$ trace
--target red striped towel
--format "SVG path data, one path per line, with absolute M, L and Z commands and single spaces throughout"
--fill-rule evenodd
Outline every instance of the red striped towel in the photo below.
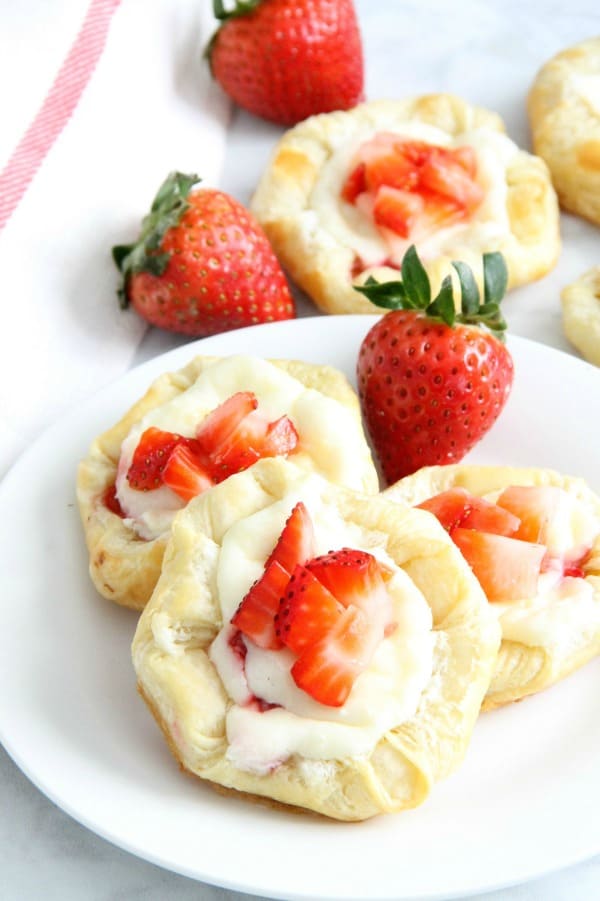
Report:
M 62 0 L 54 4 L 31 0 L 26 9 L 10 4 L 0 14 L 0 77 L 10 81 L 10 90 L 0 95 L 0 192 L 0 263 L 3 301 L 0 328 L 0 473 L 47 424 L 131 367 L 146 326 L 133 311 L 120 311 L 116 297 L 118 276 L 110 255 L 111 245 L 131 240 L 159 184 L 170 170 L 199 172 L 205 183 L 217 184 L 224 157 L 228 104 L 211 79 L 202 51 L 214 26 L 208 3 L 191 0 Z

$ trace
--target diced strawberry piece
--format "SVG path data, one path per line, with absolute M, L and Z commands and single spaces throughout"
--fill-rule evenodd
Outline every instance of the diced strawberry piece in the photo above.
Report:
M 350 173 L 345 182 L 342 188 L 341 195 L 344 200 L 349 203 L 353 203 L 358 195 L 366 190 L 365 169 L 365 163 L 359 163 Z
M 131 488 L 146 491 L 156 489 L 162 485 L 162 474 L 165 466 L 172 452 L 179 444 L 193 442 L 193 439 L 187 439 L 180 435 L 151 427 L 143 432 L 134 453 L 126 478 Z
M 212 487 L 214 483 L 202 461 L 186 444 L 180 444 L 172 451 L 162 473 L 162 479 L 165 484 L 187 503 L 188 501 Z
M 196 432 L 196 437 L 203 451 L 209 455 L 214 454 L 231 436 L 245 417 L 258 407 L 258 400 L 252 391 L 236 392 L 211 412 L 202 422 Z
M 261 457 L 265 457 L 281 455 L 285 455 L 292 452 L 297 446 L 299 438 L 297 430 L 289 417 L 284 415 L 268 425 L 267 432 L 260 448 L 260 453 Z
M 555 486 L 515 486 L 508 486 L 498 498 L 498 505 L 514 514 L 520 521 L 520 527 L 515 537 L 525 541 L 545 543 L 548 527 L 556 514 L 561 500 L 562 489 Z
M 343 548 L 312 559 L 306 564 L 307 568 L 335 597 L 345 607 L 352 605 L 368 610 L 373 597 L 383 593 L 387 596 L 382 567 L 374 556 L 364 551 L 347 548 Z
M 379 637 L 375 636 L 366 614 L 354 606 L 346 608 L 322 640 L 306 646 L 291 668 L 291 675 L 296 685 L 320 703 L 332 707 L 340 707 L 345 703 L 357 678 L 368 666 L 378 645 Z
M 406 157 L 398 153 L 393 149 L 389 152 L 383 152 L 379 154 L 374 154 L 366 161 L 365 178 L 367 190 L 375 192 L 382 186 L 387 186 L 401 190 L 406 191 L 416 188 L 419 182 L 419 175 L 417 167 Z
M 207 464 L 212 477 L 219 482 L 233 474 L 245 470 L 262 457 L 288 453 L 296 447 L 298 435 L 291 421 L 285 415 L 271 424 L 257 409 L 258 401 L 253 392 L 237 392 L 210 413 L 197 430 L 197 439 L 207 459 Z
M 427 235 L 436 230 L 448 227 L 467 218 L 468 210 L 453 200 L 423 188 L 420 192 L 424 206 L 415 228 L 413 237 L 418 238 L 423 235 Z
M 268 423 L 262 415 L 257 412 L 252 412 L 243 418 L 230 433 L 226 439 L 211 452 L 210 457 L 211 471 L 216 481 L 220 482 L 231 475 L 249 468 L 261 457 L 260 448 L 264 442 L 268 429 Z
M 515 535 L 520 525 L 520 520 L 515 515 L 491 502 L 472 494 L 463 488 L 455 487 L 442 492 L 418 505 L 422 509 L 432 512 L 451 535 L 454 528 L 467 528 L 485 532 L 508 536 Z
M 452 538 L 471 567 L 489 601 L 508 601 L 529 598 L 536 594 L 539 574 L 546 550 L 544 546 L 500 535 L 489 534 L 469 529 L 455 528 L 452 534 Z
M 124 518 L 125 514 L 121 506 L 116 493 L 116 484 L 114 483 L 106 488 L 102 496 L 102 501 L 107 508 L 113 513 L 119 517 Z
M 432 148 L 431 154 L 420 170 L 420 183 L 421 187 L 439 194 L 457 203 L 467 210 L 473 210 L 481 201 L 483 197 L 483 190 L 465 170 L 462 164 L 453 159 L 450 153 L 441 148 Z
M 378 188 L 375 198 L 372 213 L 374 221 L 377 226 L 389 229 L 404 238 L 408 238 L 424 208 L 423 198 L 419 194 L 384 186 Z
M 337 621 L 344 609 L 336 599 L 305 566 L 297 566 L 294 570 L 275 618 L 275 633 L 285 645 L 297 654 L 301 653 L 304 648 L 321 640 Z
M 454 160 L 463 168 L 472 179 L 476 178 L 477 168 L 477 161 L 475 152 L 473 148 L 467 145 L 453 148 L 451 152 Z
M 264 649 L 280 649 L 283 645 L 275 630 L 274 619 L 279 609 L 281 599 L 285 592 L 291 575 L 275 560 L 266 567 L 262 577 L 254 583 L 241 602 L 230 623 L 239 629 L 258 646 Z
M 419 170 L 429 157 L 432 145 L 422 141 L 398 140 L 396 136 L 393 141 L 395 152 L 406 160 L 413 166 Z
M 286 522 L 283 530 L 274 548 L 265 564 L 265 569 L 275 560 L 287 573 L 289 578 L 295 570 L 296 566 L 304 564 L 314 556 L 315 550 L 315 540 L 313 523 L 309 513 L 303 502 L 299 501 L 292 510 Z

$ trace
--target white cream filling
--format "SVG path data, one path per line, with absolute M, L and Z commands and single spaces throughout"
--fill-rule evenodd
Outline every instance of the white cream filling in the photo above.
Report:
M 367 754 L 386 731 L 408 720 L 415 712 L 422 692 L 431 677 L 433 658 L 432 614 L 422 594 L 388 556 L 382 544 L 375 547 L 360 527 L 344 521 L 335 508 L 322 502 L 320 479 L 308 475 L 291 495 L 234 525 L 223 538 L 216 581 L 225 625 L 210 648 L 210 657 L 234 703 L 227 714 L 228 758 L 240 769 L 264 773 L 294 754 L 313 760 L 335 760 Z M 381 642 L 368 669 L 358 677 L 345 704 L 340 709 L 322 705 L 296 686 L 289 672 L 295 657 L 287 648 L 276 651 L 262 650 L 248 641 L 244 668 L 229 643 L 231 631 L 229 621 L 249 587 L 262 574 L 264 561 L 272 549 L 294 504 L 301 498 L 307 506 L 315 527 L 317 555 L 344 546 L 366 549 L 396 571 L 388 584 L 397 629 Z M 254 696 L 278 707 L 261 712 L 247 702 Z
M 126 476 L 142 432 L 152 426 L 193 438 L 199 424 L 215 408 L 236 392 L 250 390 L 257 396 L 259 410 L 271 421 L 288 414 L 299 433 L 299 443 L 291 458 L 300 466 L 308 457 L 316 470 L 335 483 L 350 486 L 361 485 L 365 462 L 365 447 L 360 429 L 356 427 L 351 412 L 340 403 L 312 389 L 305 388 L 299 381 L 265 360 L 241 355 L 223 358 L 207 368 L 190 388 L 150 411 L 131 430 L 122 445 L 116 480 L 117 497 L 126 517 L 125 521 L 143 539 L 152 539 L 169 530 L 174 515 L 185 504 L 170 488 L 163 486 L 151 491 L 138 491 L 129 486 Z
M 303 215 L 307 232 L 314 232 L 320 242 L 323 234 L 352 250 L 367 267 L 378 267 L 387 259 L 399 265 L 410 244 L 416 243 L 420 256 L 426 260 L 443 255 L 458 256 L 461 248 L 466 246 L 476 252 L 490 250 L 510 234 L 510 225 L 506 203 L 507 194 L 506 169 L 520 149 L 505 135 L 487 128 L 476 129 L 452 138 L 442 130 L 424 123 L 414 121 L 398 126 L 387 126 L 381 129 L 412 140 L 419 140 L 445 147 L 471 146 L 477 157 L 477 181 L 484 190 L 483 200 L 467 221 L 441 228 L 428 235 L 410 237 L 406 240 L 396 236 L 382 237 L 370 218 L 354 206 L 341 200 L 341 190 L 361 145 L 373 137 L 372 131 L 365 129 L 334 149 L 332 154 L 323 166 L 309 201 L 309 209 Z

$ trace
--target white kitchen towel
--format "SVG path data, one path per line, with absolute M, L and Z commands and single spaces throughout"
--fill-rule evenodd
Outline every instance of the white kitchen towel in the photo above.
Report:
M 202 53 L 214 26 L 208 0 L 62 0 L 33 0 L 19 4 L 3 4 L 0 13 L 0 200 L 0 474 L 53 419 L 129 369 L 146 327 L 133 311 L 120 311 L 116 295 L 118 275 L 111 258 L 111 245 L 132 240 L 158 186 L 172 169 L 198 173 L 206 184 L 217 185 L 224 159 L 229 103 L 212 80 Z

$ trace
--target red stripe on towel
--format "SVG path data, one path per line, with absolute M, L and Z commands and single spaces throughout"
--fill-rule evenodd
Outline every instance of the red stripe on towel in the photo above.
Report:
M 37 114 L 12 154 L 0 176 L 0 232 L 21 200 L 44 159 L 73 113 L 84 90 L 103 52 L 112 16 L 122 0 L 91 0 L 90 4 L 81 28 L 50 89 Z

